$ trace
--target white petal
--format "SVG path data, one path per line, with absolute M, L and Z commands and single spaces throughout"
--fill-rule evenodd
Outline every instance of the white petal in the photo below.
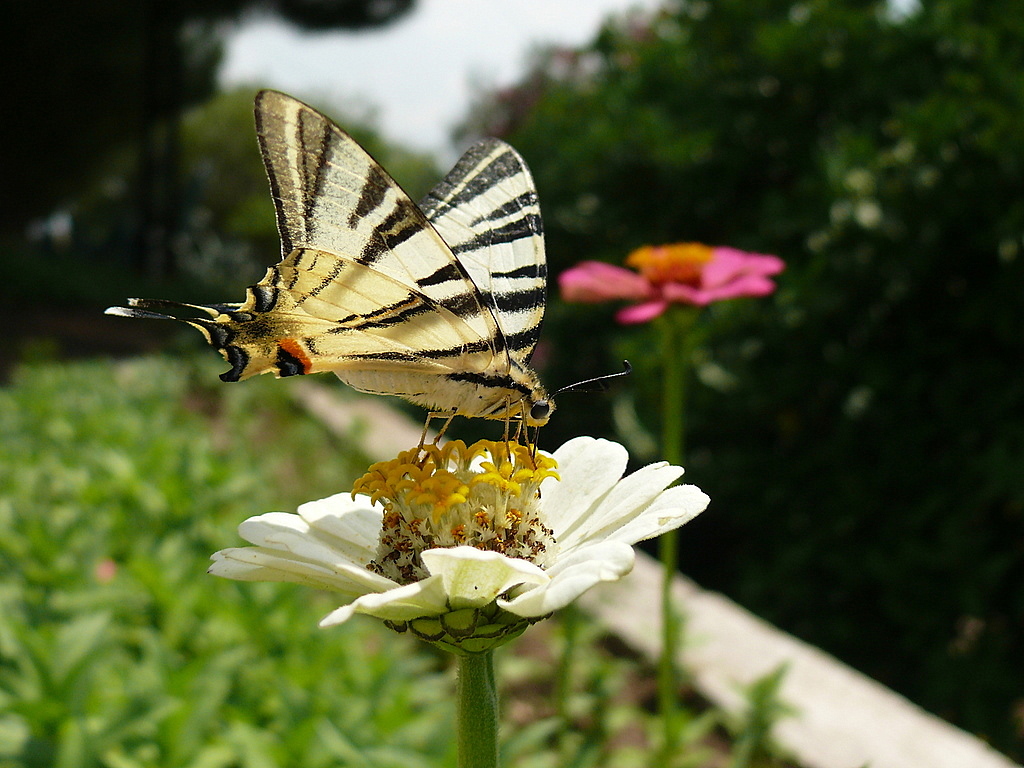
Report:
M 588 515 L 595 506 L 617 483 L 625 470 L 628 460 L 628 452 L 621 445 L 606 440 L 587 437 L 577 437 L 562 445 L 552 454 L 558 463 L 557 471 L 561 480 L 549 479 L 541 485 L 541 496 L 547 524 L 554 532 L 556 539 L 560 540 L 571 532 L 572 527 Z
M 508 557 L 497 552 L 485 551 L 466 546 L 425 550 L 421 556 L 424 565 L 433 577 L 440 577 L 451 609 L 473 608 L 485 606 L 493 601 L 501 594 L 516 586 L 525 584 L 534 585 L 543 584 L 549 581 L 549 576 L 539 567 L 525 560 Z
M 311 532 L 305 534 L 283 530 L 278 530 L 264 537 L 263 549 L 276 554 L 280 559 L 292 562 L 299 566 L 308 565 L 315 568 L 342 569 L 348 567 L 365 571 L 365 562 L 354 562 L 344 553 L 322 542 Z
M 312 523 L 299 515 L 289 513 L 273 512 L 256 516 L 243 521 L 239 526 L 239 534 L 250 543 L 290 553 L 296 557 L 317 561 L 333 562 L 340 560 L 364 565 L 374 558 L 376 546 L 375 539 L 372 545 L 366 544 L 365 528 L 373 529 L 375 536 L 379 535 L 381 520 L 379 512 L 363 504 L 346 508 L 335 508 L 335 512 L 344 517 L 313 517 Z M 345 530 L 351 530 L 355 539 L 350 541 L 338 534 Z M 309 506 L 303 504 L 300 510 Z
M 363 566 L 340 561 L 332 562 L 313 562 L 297 558 L 285 553 L 259 547 L 243 547 L 222 550 L 212 555 L 213 563 L 207 571 L 214 575 L 244 581 L 277 581 L 298 583 L 339 592 L 353 596 L 390 589 L 396 586 L 395 582 L 368 570 Z
M 320 533 L 328 537 L 332 546 L 350 554 L 350 559 L 367 562 L 375 556 L 382 523 L 383 508 L 378 505 L 371 505 L 368 497 L 359 494 L 353 499 L 350 493 L 342 493 L 300 505 L 297 513 Z
M 526 617 L 544 616 L 569 604 L 597 583 L 618 580 L 632 569 L 635 557 L 632 547 L 621 542 L 602 541 L 580 547 L 559 561 L 548 573 L 552 580 L 548 584 L 533 588 L 529 588 L 510 600 L 498 600 L 498 606 L 515 614 Z
M 639 515 L 673 482 L 683 474 L 683 468 L 660 462 L 642 468 L 621 480 L 588 515 L 579 519 L 573 529 L 558 539 L 560 547 L 571 548 L 585 541 L 597 538 L 607 538 Z
M 407 585 L 393 588 L 385 592 L 364 595 L 351 603 L 340 607 L 326 616 L 320 623 L 320 627 L 328 627 L 345 622 L 355 614 L 360 613 L 392 621 L 406 621 L 420 617 L 435 616 L 445 613 L 449 610 L 441 577 L 427 577 L 429 578 Z
M 630 544 L 652 538 L 687 523 L 706 509 L 710 501 L 709 497 L 695 485 L 682 485 L 667 489 L 640 515 L 626 524 L 610 533 L 610 539 Z
M 295 514 L 280 512 L 271 512 L 248 518 L 238 526 L 239 534 L 246 540 L 255 545 L 262 546 L 267 544 L 268 537 L 272 537 L 281 532 L 288 531 L 300 533 L 305 533 L 309 531 L 309 525 Z

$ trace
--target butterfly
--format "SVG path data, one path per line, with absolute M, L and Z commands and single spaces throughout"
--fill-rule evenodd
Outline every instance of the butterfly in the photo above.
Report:
M 110 307 L 106 313 L 131 317 L 181 320 L 198 329 L 232 366 L 220 379 L 233 382 L 266 372 L 282 377 L 331 371 L 357 391 L 401 397 L 428 409 L 430 416 L 460 416 L 517 421 L 531 428 L 546 424 L 555 406 L 528 364 L 537 342 L 545 307 L 546 267 L 541 216 L 534 182 L 522 157 L 506 143 L 492 138 L 475 143 L 418 207 L 380 165 L 345 132 L 318 111 L 286 94 L 264 89 L 255 99 L 256 130 L 275 205 L 283 258 L 237 303 L 207 305 L 129 298 L 127 307 Z M 162 312 L 183 309 L 206 316 L 178 318 Z

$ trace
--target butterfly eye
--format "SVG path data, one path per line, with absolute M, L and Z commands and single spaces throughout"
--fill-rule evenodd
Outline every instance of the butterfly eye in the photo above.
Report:
M 543 421 L 547 419 L 551 411 L 550 405 L 547 400 L 540 400 L 533 404 L 530 409 L 530 418 L 534 421 Z

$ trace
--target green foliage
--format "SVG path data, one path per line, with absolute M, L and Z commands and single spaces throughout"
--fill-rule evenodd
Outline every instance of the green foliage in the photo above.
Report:
M 571 666 L 571 679 L 552 680 L 550 670 L 538 664 L 535 653 L 499 655 L 499 678 L 512 690 L 519 711 L 533 709 L 546 714 L 524 725 L 510 727 L 502 751 L 502 763 L 524 768 L 643 768 L 661 760 L 659 745 L 663 737 L 659 718 L 651 715 L 656 690 L 653 685 L 656 671 L 614 641 L 602 637 L 599 630 L 573 607 L 559 613 L 557 621 L 535 626 L 520 642 L 526 645 L 539 644 L 546 654 L 559 654 L 563 668 Z M 682 723 L 678 747 L 663 768 L 696 768 L 725 762 L 720 747 L 713 746 L 715 731 L 725 722 L 722 712 L 683 705 L 678 713 Z M 775 759 L 764 764 L 776 768 L 784 764 Z M 551 705 L 557 698 L 559 705 L 554 712 Z
M 1024 353 L 1024 238 L 1024 132 L 1024 18 L 1014 1 L 938 0 L 900 17 L 879 1 L 720 0 L 685 3 L 648 21 L 610 25 L 585 50 L 551 52 L 522 86 L 478 110 L 476 127 L 504 133 L 532 164 L 544 209 L 553 274 L 585 257 L 617 262 L 640 244 L 694 240 L 780 254 L 789 264 L 773 300 L 731 302 L 704 312 L 709 341 L 694 363 L 702 385 L 691 388 L 688 476 L 711 494 L 714 506 L 681 537 L 687 570 L 697 578 L 1018 756 L 1024 754 L 1017 669 L 1024 650 L 1024 384 L 1015 372 Z M 555 304 L 545 331 L 548 381 L 555 386 L 613 370 L 624 355 L 636 365 L 631 404 L 623 399 L 617 419 L 639 437 L 656 430 L 660 367 L 648 329 L 613 329 L 610 308 Z M 555 442 L 566 433 L 614 431 L 612 416 L 591 399 L 581 408 L 567 395 L 547 436 Z
M 779 699 L 779 690 L 787 672 L 787 666 L 783 664 L 752 683 L 746 690 L 748 707 L 741 721 L 734 728 L 736 735 L 735 746 L 729 768 L 751 768 L 770 756 L 771 742 L 771 732 L 776 722 L 783 717 L 799 713 Z

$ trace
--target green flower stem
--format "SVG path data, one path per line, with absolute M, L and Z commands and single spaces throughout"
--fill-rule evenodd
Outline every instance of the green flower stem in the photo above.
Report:
M 570 604 L 561 610 L 560 617 L 564 643 L 556 671 L 555 688 L 555 703 L 557 714 L 563 722 L 567 722 L 569 717 L 569 700 L 572 692 L 574 667 L 572 662 L 576 657 L 576 644 L 579 633 L 580 616 L 575 604 Z
M 498 700 L 493 665 L 493 651 L 458 655 L 457 715 L 458 739 L 458 768 L 496 768 L 498 761 L 497 737 L 498 733 Z
M 699 308 L 671 309 L 661 319 L 662 344 L 661 357 L 663 367 L 662 432 L 662 451 L 665 460 L 672 464 L 683 465 L 687 368 L 696 340 L 691 332 L 699 314 Z M 680 633 L 680 618 L 672 601 L 671 592 L 672 579 L 677 569 L 677 529 L 662 535 L 659 540 L 659 555 L 663 569 L 662 594 L 662 650 L 658 671 L 658 694 L 663 731 L 663 764 L 668 765 L 668 759 L 675 751 L 680 737 L 681 725 L 677 705 L 678 699 L 679 677 L 676 665 Z

